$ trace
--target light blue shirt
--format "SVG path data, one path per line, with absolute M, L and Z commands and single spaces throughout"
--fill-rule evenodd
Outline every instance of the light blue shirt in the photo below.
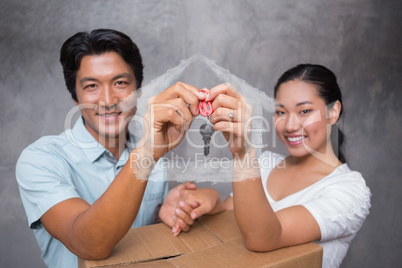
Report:
M 22 153 L 16 165 L 16 175 L 21 197 L 27 216 L 30 228 L 34 229 L 34 233 L 42 253 L 42 258 L 48 267 L 63 268 L 78 267 L 77 257 L 72 253 L 58 240 L 54 238 L 48 233 L 40 222 L 42 215 L 52 207 L 58 203 L 71 198 L 81 198 L 90 204 L 94 203 L 106 190 L 129 158 L 129 154 L 132 148 L 127 147 L 118 160 L 100 144 L 94 138 L 86 129 L 81 117 L 71 130 L 67 130 L 57 136 L 44 136 L 26 148 Z M 168 184 L 166 180 L 166 170 L 157 164 L 151 174 L 146 188 L 140 209 L 132 227 L 138 227 L 154 223 L 155 217 L 155 210 L 158 204 L 162 203 L 168 191 Z M 131 135 L 131 141 L 135 143 L 135 138 Z

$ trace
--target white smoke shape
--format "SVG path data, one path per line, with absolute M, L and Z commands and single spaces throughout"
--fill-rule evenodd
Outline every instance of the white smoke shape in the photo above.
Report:
M 215 61 L 209 59 L 204 56 L 198 54 L 181 61 L 179 65 L 170 69 L 164 74 L 156 78 L 121 101 L 119 106 L 122 111 L 127 111 L 137 106 L 136 116 L 132 119 L 141 123 L 141 118 L 145 114 L 147 107 L 147 103 L 150 98 L 160 93 L 180 80 L 185 70 L 193 63 L 197 61 L 206 65 L 215 75 L 221 82 L 228 82 L 234 86 L 242 96 L 244 96 L 253 109 L 253 118 L 258 118 L 258 120 L 252 120 L 252 126 L 253 130 L 251 139 L 253 144 L 262 144 L 262 140 L 263 130 L 267 128 L 267 124 L 264 120 L 264 113 L 272 114 L 275 108 L 275 103 L 274 99 L 268 96 L 262 91 L 250 85 L 240 78 L 232 74 L 227 70 L 217 65 Z M 216 182 L 230 182 L 232 179 L 232 170 L 233 164 L 232 160 L 225 157 L 218 158 L 216 157 L 208 158 L 199 153 L 193 154 L 193 157 L 184 157 L 170 152 L 157 164 L 156 168 L 160 167 L 167 168 L 168 172 L 168 180 L 182 182 L 190 180 L 197 182 L 203 182 L 207 181 Z M 137 135 L 141 135 L 138 128 L 134 128 L 133 132 Z M 261 148 L 256 148 L 257 155 L 261 154 Z M 186 138 L 182 142 L 186 142 Z

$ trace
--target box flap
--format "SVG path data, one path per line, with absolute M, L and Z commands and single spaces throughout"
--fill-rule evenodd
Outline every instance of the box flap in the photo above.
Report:
M 198 222 L 196 220 L 191 227 L 191 228 L 189 232 L 183 232 L 177 237 L 171 236 L 174 238 L 178 238 L 189 248 L 191 252 L 200 250 L 223 243 L 216 236 Z M 170 228 L 169 230 L 169 231 L 171 235 Z
M 190 253 L 170 259 L 166 260 L 177 267 L 185 268 L 200 267 L 237 267 L 242 268 L 246 267 L 267 268 L 320 268 L 322 264 L 322 247 L 313 243 L 309 243 L 276 250 L 269 252 L 262 252 L 262 253 L 250 251 L 245 248 L 242 238 L 238 238 L 229 241 L 223 244 L 196 252 Z
M 224 242 L 236 238 L 240 238 L 241 236 L 240 230 L 236 222 L 233 210 L 229 210 L 218 214 L 212 215 L 205 215 L 199 218 L 199 222 L 207 229 L 214 234 L 221 240 Z
M 112 253 L 107 259 L 94 261 L 86 260 L 80 263 L 80 267 L 108 267 L 118 265 L 124 265 L 153 260 L 178 256 L 190 252 L 199 250 L 220 244 L 222 242 L 197 222 L 191 227 L 191 232 L 181 234 L 177 237 L 173 236 L 170 228 L 162 223 L 133 229 L 129 230 L 126 236 L 117 244 Z
M 167 260 L 169 262 L 173 264 L 177 267 L 186 267 L 190 268 L 195 267 L 242 267 L 240 268 L 249 267 L 264 267 L 267 262 L 266 260 L 249 251 L 244 247 L 242 248 L 230 242 L 226 242 L 226 243 L 200 251 L 190 253 Z
M 176 266 L 174 264 L 170 263 L 166 260 L 153 260 L 155 261 L 144 262 L 132 264 L 121 266 L 118 265 L 113 267 L 132 268 L 176 268 Z
M 322 268 L 322 262 L 323 248 L 319 245 L 311 242 L 303 244 L 284 248 L 278 249 L 274 251 L 261 253 L 255 253 L 257 254 L 271 264 L 271 266 L 265 266 L 268 267 L 273 267 L 277 268 L 281 267 L 285 268 Z M 239 244 L 244 242 L 243 241 L 235 241 Z
M 310 243 L 279 249 L 269 252 L 254 252 L 246 249 L 239 229 L 237 225 L 233 211 L 227 211 L 211 216 L 204 216 L 195 222 L 189 233 L 181 233 L 178 237 L 173 236 L 170 228 L 163 224 L 158 224 L 132 229 L 127 234 L 116 246 L 110 257 L 104 260 L 92 261 L 79 260 L 79 268 L 108 267 L 172 267 L 237 267 L 242 268 L 246 267 L 303 268 L 317 268 L 322 266 L 322 247 L 314 243 Z

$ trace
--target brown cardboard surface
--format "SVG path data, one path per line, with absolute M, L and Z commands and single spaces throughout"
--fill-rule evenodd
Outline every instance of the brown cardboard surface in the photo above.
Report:
M 163 224 L 157 224 L 138 228 L 130 230 L 124 238 L 117 244 L 112 253 L 107 259 L 94 261 L 90 260 L 80 261 L 80 267 L 86 267 L 90 268 L 101 267 L 109 267 L 117 265 L 115 264 L 124 265 L 171 257 L 213 246 L 222 243 L 217 237 L 212 234 L 199 223 L 195 222 L 190 232 L 182 234 L 176 237 L 172 235 L 171 229 L 167 226 Z
M 312 243 L 308 243 L 300 245 L 263 253 L 248 251 L 243 245 L 243 241 L 241 238 L 232 240 L 223 244 L 195 252 L 190 253 L 174 258 L 168 259 L 167 261 L 175 265 L 175 267 L 187 268 L 198 267 L 206 267 L 210 268 L 215 267 L 237 267 L 242 268 L 246 267 L 265 268 L 320 268 L 322 265 L 322 249 L 319 245 Z
M 126 265 L 120 265 L 114 266 L 112 267 L 131 268 L 176 268 L 176 266 L 174 264 L 170 263 L 166 260 L 153 260 L 155 261 L 151 261 L 138 263 Z
M 264 267 L 266 262 L 263 258 L 259 257 L 252 252 L 247 250 L 245 247 L 241 248 L 232 243 L 229 242 L 213 247 L 200 251 L 187 254 L 174 258 L 167 260 L 173 264 L 177 267 L 220 267 Z
M 182 233 L 175 238 L 172 234 L 170 228 L 163 224 L 157 224 L 130 230 L 124 238 L 117 244 L 110 257 L 104 260 L 92 261 L 79 259 L 79 268 L 112 267 L 209 267 L 271 267 L 280 268 L 285 267 L 316 268 L 321 267 L 322 261 L 322 249 L 318 244 L 310 243 L 276 250 L 270 252 L 260 253 L 247 250 L 244 245 L 239 229 L 236 223 L 233 211 L 228 211 L 212 216 L 204 216 L 195 222 L 188 233 Z
M 323 250 L 321 246 L 312 242 L 303 244 L 279 249 L 269 252 L 252 252 L 266 261 L 265 265 L 261 267 L 273 267 L 277 268 L 282 267 L 297 268 L 318 268 L 322 266 L 322 258 Z M 229 242 L 241 248 L 244 248 L 244 243 L 242 238 L 232 240 Z
M 221 240 L 225 242 L 232 239 L 241 237 L 240 229 L 238 227 L 233 211 L 226 211 L 226 212 L 213 215 L 206 215 L 200 218 L 199 221 L 202 225 L 213 233 Z

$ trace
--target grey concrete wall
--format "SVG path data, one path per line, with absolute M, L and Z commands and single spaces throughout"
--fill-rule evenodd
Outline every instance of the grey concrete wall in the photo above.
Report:
M 398 159 L 402 148 L 400 138 L 402 131 L 401 117 L 402 25 L 402 5 L 400 0 L 344 0 L 334 1 L 305 0 L 267 1 L 259 0 L 181 1 L 177 0 L 159 1 L 152 0 L 142 1 L 95 1 L 1 0 L 0 5 L 0 182 L 0 267 L 44 267 L 32 231 L 28 229 L 26 218 L 20 199 L 14 174 L 16 161 L 23 148 L 43 135 L 60 133 L 64 128 L 64 119 L 73 104 L 65 88 L 61 70 L 58 60 L 60 47 L 64 40 L 78 31 L 104 27 L 117 29 L 129 34 L 141 49 L 145 65 L 145 83 L 162 74 L 169 68 L 177 65 L 179 61 L 198 53 L 212 59 L 252 85 L 272 95 L 272 88 L 278 76 L 285 70 L 301 62 L 324 64 L 336 73 L 343 89 L 346 115 L 343 125 L 347 138 L 347 154 L 350 166 L 363 174 L 373 194 L 371 213 L 352 245 L 342 267 L 397 267 L 401 264 L 402 216 L 400 206 L 402 202 L 402 169 Z M 216 185 L 223 195 L 230 191 L 230 185 Z

